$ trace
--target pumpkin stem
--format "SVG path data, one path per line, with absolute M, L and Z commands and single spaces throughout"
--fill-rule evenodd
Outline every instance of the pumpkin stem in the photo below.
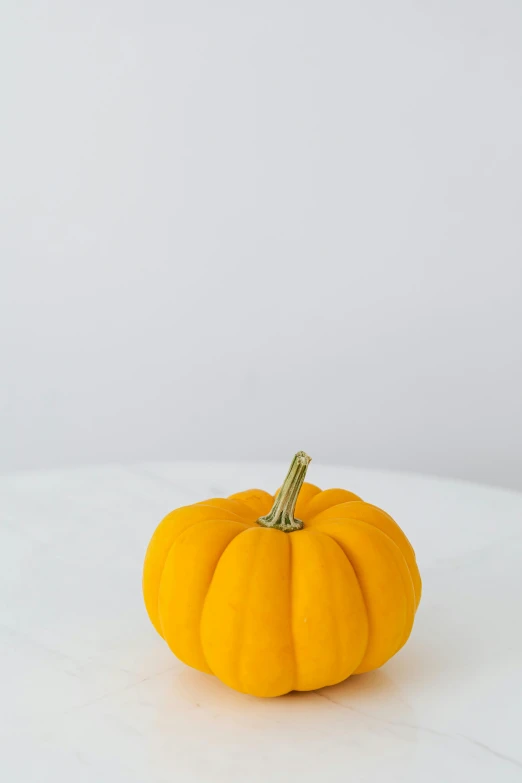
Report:
M 300 450 L 294 457 L 287 475 L 276 498 L 273 506 L 270 512 L 256 521 L 259 525 L 280 530 L 284 532 L 292 532 L 303 529 L 303 522 L 293 517 L 297 500 L 300 491 L 311 459 L 306 453 Z

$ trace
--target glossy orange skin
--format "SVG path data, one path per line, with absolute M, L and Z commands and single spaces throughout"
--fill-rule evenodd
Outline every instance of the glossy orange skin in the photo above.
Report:
M 304 530 L 288 533 L 259 526 L 256 520 L 270 511 L 275 498 L 262 490 L 250 490 L 225 498 L 213 499 L 172 511 L 158 526 L 147 549 L 143 577 L 144 600 L 152 623 L 177 657 L 194 668 L 214 674 L 235 690 L 259 696 L 277 696 L 293 690 L 312 690 L 339 682 L 351 674 L 365 672 L 381 666 L 403 646 L 409 636 L 421 594 L 421 580 L 412 547 L 399 526 L 384 512 L 343 489 L 322 490 L 305 482 L 298 497 L 295 516 L 304 522 Z

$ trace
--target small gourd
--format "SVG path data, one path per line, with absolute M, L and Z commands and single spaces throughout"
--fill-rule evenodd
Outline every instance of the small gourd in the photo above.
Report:
M 421 593 L 421 580 L 412 547 L 403 532 L 389 515 L 345 489 L 322 490 L 303 481 L 311 458 L 301 451 L 295 455 L 288 474 L 276 498 L 258 488 L 176 509 L 164 518 L 151 539 L 144 563 L 143 588 L 146 607 L 153 625 L 179 659 L 202 672 L 212 673 L 235 690 L 261 697 L 277 696 L 293 690 L 312 690 L 340 682 L 352 674 L 377 669 L 399 651 L 409 637 Z

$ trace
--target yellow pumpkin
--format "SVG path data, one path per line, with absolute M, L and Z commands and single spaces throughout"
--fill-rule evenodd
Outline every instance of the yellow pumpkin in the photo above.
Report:
M 413 550 L 402 530 L 388 514 L 344 489 L 322 490 L 303 481 L 311 458 L 300 451 L 294 458 L 287 477 L 275 498 L 262 490 L 250 490 L 177 509 L 166 516 L 155 531 L 146 554 L 143 578 L 144 601 L 151 621 L 177 657 L 194 668 L 211 673 L 236 690 L 258 696 L 277 696 L 293 690 L 312 690 L 340 682 L 353 673 L 367 672 L 381 666 L 403 646 L 411 631 L 421 592 L 421 581 Z

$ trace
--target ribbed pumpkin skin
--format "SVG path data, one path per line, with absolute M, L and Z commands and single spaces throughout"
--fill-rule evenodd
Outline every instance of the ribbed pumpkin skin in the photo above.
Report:
M 382 665 L 401 648 L 409 637 L 421 593 L 421 581 L 412 547 L 398 525 L 386 513 L 343 489 L 322 490 L 306 482 L 302 487 L 294 514 L 304 522 L 304 529 L 288 533 L 259 526 L 255 521 L 270 511 L 275 498 L 262 490 L 249 490 L 224 499 L 213 499 L 172 511 L 158 526 L 147 549 L 143 578 L 145 604 L 152 623 L 177 657 L 196 669 L 213 674 L 238 691 L 262 697 L 278 696 L 293 690 L 310 690 L 338 683 L 353 673 L 367 672 Z

